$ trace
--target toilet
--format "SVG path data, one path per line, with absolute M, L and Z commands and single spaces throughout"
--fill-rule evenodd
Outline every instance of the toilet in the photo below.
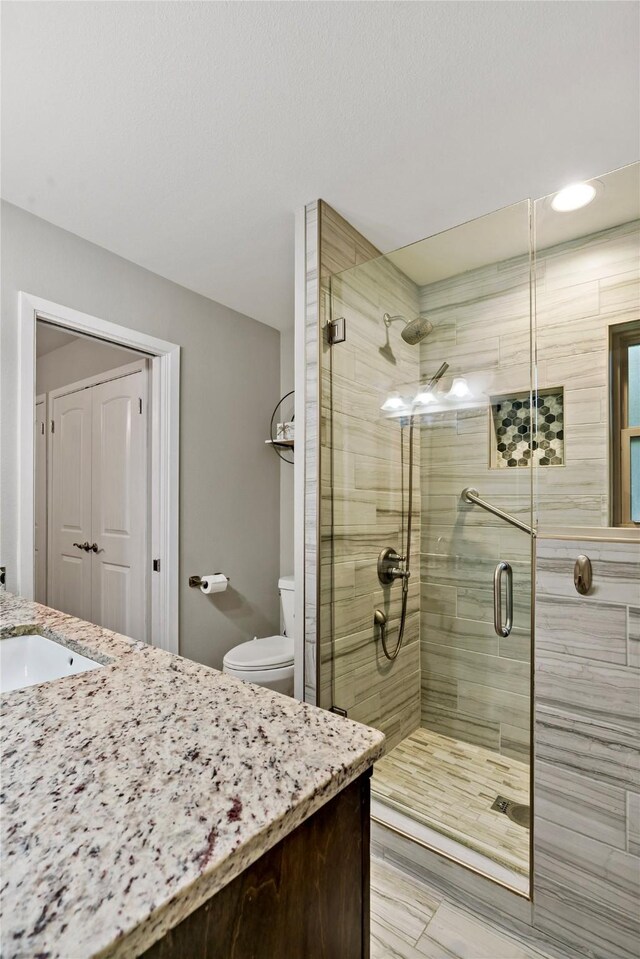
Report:
M 283 576 L 278 580 L 285 634 L 254 639 L 236 646 L 225 655 L 223 661 L 223 672 L 253 683 L 293 697 L 294 690 L 294 636 L 293 631 L 294 609 L 294 576 Z

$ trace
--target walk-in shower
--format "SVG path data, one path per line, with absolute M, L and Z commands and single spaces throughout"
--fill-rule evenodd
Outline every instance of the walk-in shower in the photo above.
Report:
M 321 351 L 319 475 L 319 511 L 318 594 L 308 623 L 318 625 L 313 693 L 320 704 L 385 732 L 387 752 L 373 770 L 372 815 L 379 823 L 524 895 L 529 895 L 532 793 L 533 594 L 535 553 L 541 528 L 566 538 L 570 527 L 640 526 L 640 342 L 638 165 L 605 177 L 607 202 L 568 214 L 555 211 L 550 198 L 519 204 L 381 257 L 354 231 L 353 250 L 344 249 L 349 268 L 322 276 L 320 318 L 343 319 L 344 340 L 325 342 Z M 587 650 L 566 625 L 572 655 L 599 663 L 605 652 L 595 636 Z M 543 620 L 538 655 L 544 671 L 561 665 L 544 646 L 544 634 L 563 627 Z M 546 680 L 554 698 L 571 704 L 573 674 L 564 683 Z M 558 825 L 547 782 L 546 815 L 549 839 Z M 579 568 L 574 589 L 585 595 Z M 337 219 L 342 243 L 349 231 Z

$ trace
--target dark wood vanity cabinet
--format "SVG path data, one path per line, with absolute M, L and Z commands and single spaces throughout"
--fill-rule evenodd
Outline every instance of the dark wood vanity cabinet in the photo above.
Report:
M 369 905 L 370 771 L 352 783 L 144 953 L 144 959 L 369 959 Z

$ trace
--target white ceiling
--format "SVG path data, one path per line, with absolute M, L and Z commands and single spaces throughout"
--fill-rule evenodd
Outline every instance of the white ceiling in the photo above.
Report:
M 310 199 L 324 198 L 385 252 L 529 196 L 541 196 L 575 180 L 593 177 L 636 159 L 639 139 L 638 5 L 631 2 L 344 2 L 10 2 L 2 4 L 2 194 L 6 199 L 158 273 L 281 329 L 293 323 L 293 212 Z

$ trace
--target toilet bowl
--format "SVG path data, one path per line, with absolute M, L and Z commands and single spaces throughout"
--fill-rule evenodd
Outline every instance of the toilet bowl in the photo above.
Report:
M 252 639 L 233 648 L 225 656 L 223 662 L 223 671 L 228 674 L 293 697 L 294 687 L 294 645 L 293 632 L 294 582 L 292 576 L 281 577 L 278 583 L 280 592 L 285 634 Z

